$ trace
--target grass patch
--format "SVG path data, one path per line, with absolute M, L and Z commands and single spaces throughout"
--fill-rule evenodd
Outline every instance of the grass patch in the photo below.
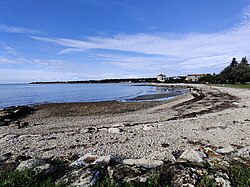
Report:
M 203 176 L 201 180 L 197 185 L 197 187 L 217 187 L 217 184 L 215 180 L 209 176 L 208 175 L 204 175 L 206 176 Z
M 57 185 L 55 185 L 54 182 L 53 178 L 47 176 L 47 177 L 44 176 L 32 170 L 27 170 L 23 171 L 13 171 L 9 172 L 1 173 L 0 178 L 0 187 L 62 187 L 67 186 L 63 184 Z
M 212 86 L 225 87 L 233 88 L 246 89 L 250 89 L 250 84 L 212 84 Z
M 229 172 L 230 173 L 228 173 L 231 180 L 233 186 L 236 187 L 249 187 L 250 185 L 250 166 L 245 165 L 241 163 L 234 161 L 230 163 Z

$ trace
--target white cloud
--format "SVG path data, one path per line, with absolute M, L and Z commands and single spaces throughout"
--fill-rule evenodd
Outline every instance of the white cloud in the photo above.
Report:
M 189 69 L 207 68 L 211 67 L 222 68 L 233 56 L 240 57 L 250 55 L 250 47 L 249 43 L 250 39 L 250 20 L 225 31 L 207 34 L 197 33 L 189 33 L 181 35 L 159 34 L 146 34 L 144 33 L 131 35 L 121 34 L 110 37 L 86 37 L 85 40 L 77 40 L 61 38 L 48 38 L 32 36 L 32 38 L 40 41 L 54 43 L 64 47 L 64 49 L 58 54 L 61 54 L 84 51 L 92 49 L 96 49 L 113 50 L 127 52 L 135 52 L 140 54 L 144 57 L 136 57 L 120 56 L 110 55 L 103 58 L 100 57 L 99 61 L 115 64 L 123 67 L 130 68 L 134 67 L 135 68 L 160 64 L 162 66 L 166 65 L 165 69 L 179 65 L 179 67 Z M 150 58 L 143 56 L 145 54 L 154 54 L 162 57 L 157 58 Z M 246 10 L 245 16 L 249 14 Z
M 3 48 L 8 54 L 12 55 L 16 55 L 16 50 L 8 45 L 4 43 L 3 44 Z
M 11 65 L 16 64 L 24 64 L 25 63 L 25 59 L 21 58 L 8 58 L 1 56 L 0 57 L 0 65 L 3 64 L 1 65 L 6 64 L 13 64 Z
M 35 30 L 27 28 L 17 26 L 2 24 L 0 24 L 0 31 L 10 33 L 16 33 L 31 34 L 40 34 L 43 32 Z

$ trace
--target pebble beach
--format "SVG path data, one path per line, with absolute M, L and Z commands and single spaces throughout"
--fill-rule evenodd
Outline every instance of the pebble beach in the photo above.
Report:
M 250 90 L 241 90 L 230 88 L 206 86 L 207 85 L 183 85 L 183 87 L 192 86 L 192 91 L 183 95 L 178 96 L 174 99 L 165 101 L 143 102 L 127 102 L 123 103 L 114 101 L 90 103 L 65 103 L 36 105 L 33 113 L 20 120 L 29 124 L 24 128 L 17 128 L 14 122 L 8 126 L 4 126 L 0 128 L 0 155 L 9 152 L 16 154 L 25 154 L 33 156 L 46 157 L 59 157 L 77 154 L 94 153 L 100 155 L 114 154 L 124 158 L 140 158 L 148 155 L 156 151 L 160 151 L 167 148 L 172 151 L 185 149 L 187 147 L 196 147 L 207 144 L 218 147 L 222 147 L 230 145 L 243 147 L 249 146 L 250 128 Z

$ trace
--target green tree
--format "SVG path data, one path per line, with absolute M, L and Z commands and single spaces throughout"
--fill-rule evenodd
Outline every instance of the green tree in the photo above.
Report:
M 250 67 L 246 58 L 247 57 L 243 57 L 240 63 L 234 68 L 235 80 L 236 83 L 240 83 L 243 84 L 249 81 L 250 81 Z

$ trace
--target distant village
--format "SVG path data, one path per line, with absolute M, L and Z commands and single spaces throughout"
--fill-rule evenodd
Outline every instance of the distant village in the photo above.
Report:
M 198 82 L 200 78 L 207 76 L 207 74 L 189 74 L 186 76 L 176 76 L 168 77 L 164 74 L 159 74 L 156 78 L 157 81 L 160 82 L 194 82 L 192 83 Z
M 153 78 L 133 78 L 115 79 L 107 79 L 95 80 L 77 81 L 62 81 L 44 82 L 32 82 L 29 84 L 81 84 L 100 83 L 127 83 L 125 82 L 134 83 L 154 83 L 158 82 L 165 83 L 179 83 L 190 82 L 195 83 L 199 81 L 199 79 L 207 75 L 208 74 L 190 74 L 186 76 L 176 76 L 168 77 L 164 74 L 159 74 L 157 77 Z

